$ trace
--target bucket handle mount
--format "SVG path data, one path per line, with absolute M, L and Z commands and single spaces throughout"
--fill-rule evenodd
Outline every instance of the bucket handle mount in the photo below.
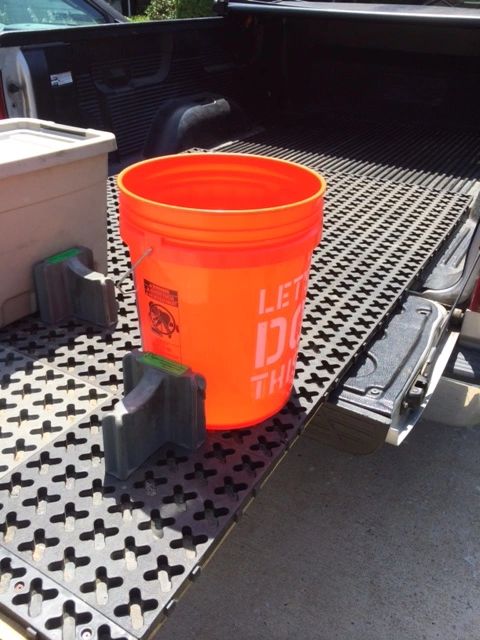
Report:
M 124 295 L 130 295 L 135 293 L 135 288 L 129 291 L 125 291 L 122 287 L 123 282 L 134 273 L 135 269 L 141 264 L 141 262 L 153 252 L 153 247 L 148 247 L 144 252 L 128 270 L 115 284 L 116 288 Z

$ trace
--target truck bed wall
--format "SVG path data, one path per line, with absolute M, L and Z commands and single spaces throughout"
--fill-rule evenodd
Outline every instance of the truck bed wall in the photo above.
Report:
M 437 121 L 448 127 L 478 127 L 476 111 L 480 102 L 480 30 L 464 26 L 360 21 L 353 19 L 246 14 L 231 13 L 228 17 L 141 25 L 114 25 L 98 28 L 61 30 L 34 34 L 10 34 L 0 37 L 0 46 L 21 45 L 31 70 L 36 92 L 39 117 L 112 131 L 117 135 L 120 159 L 141 153 L 158 109 L 173 99 L 205 92 L 227 96 L 239 102 L 255 124 L 269 123 L 284 112 L 293 115 L 308 112 L 337 111 L 372 120 Z M 73 84 L 52 86 L 51 75 L 72 71 Z
M 256 18 L 257 41 L 263 43 L 256 62 L 256 72 L 263 81 L 272 105 L 271 110 L 304 111 L 341 110 L 355 117 L 365 117 L 373 120 L 397 118 L 403 121 L 437 121 L 448 127 L 477 127 L 480 92 L 480 29 L 455 26 L 409 23 L 374 22 L 343 19 L 334 20 L 314 17 L 286 17 L 269 15 Z M 255 86 L 262 85 L 258 79 Z
M 0 46 L 21 45 L 31 71 L 37 103 L 38 116 L 60 122 L 113 131 L 117 137 L 120 158 L 141 151 L 159 107 L 167 101 L 204 92 L 233 96 L 240 93 L 242 83 L 238 81 L 238 70 L 232 55 L 232 47 L 227 45 L 227 33 L 222 18 L 145 24 L 112 25 L 108 27 L 59 30 L 33 34 L 8 34 L 0 38 Z M 51 76 L 71 71 L 73 83 L 53 86 Z

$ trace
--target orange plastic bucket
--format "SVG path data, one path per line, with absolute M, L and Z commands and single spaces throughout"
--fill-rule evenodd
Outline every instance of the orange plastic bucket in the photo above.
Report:
M 323 177 L 299 165 L 266 157 L 236 154 L 199 154 L 161 157 L 136 164 L 124 170 L 118 178 L 120 193 L 120 228 L 122 237 L 129 247 L 133 264 L 147 254 L 135 270 L 135 283 L 140 321 L 143 349 L 179 361 L 206 377 L 207 385 L 206 410 L 207 426 L 211 429 L 230 429 L 258 423 L 279 411 L 288 399 L 292 387 L 311 255 L 321 238 L 323 199 L 326 186 Z

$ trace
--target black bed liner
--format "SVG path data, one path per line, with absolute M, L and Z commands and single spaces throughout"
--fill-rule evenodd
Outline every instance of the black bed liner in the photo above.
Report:
M 256 134 L 244 140 L 225 145 L 224 151 L 264 154 L 306 164 L 319 172 L 338 173 L 367 177 L 410 185 L 417 185 L 432 189 L 467 194 L 474 193 L 478 190 L 480 141 L 480 134 L 476 130 L 447 128 L 443 125 L 411 124 L 396 121 L 368 120 L 350 117 L 330 111 L 314 116 L 297 116 L 301 124 L 287 120 L 274 127 Z

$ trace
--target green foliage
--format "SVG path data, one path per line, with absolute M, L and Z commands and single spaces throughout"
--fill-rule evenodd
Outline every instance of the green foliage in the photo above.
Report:
M 151 20 L 160 20 L 178 18 L 192 18 L 213 15 L 212 8 L 213 0 L 151 0 L 145 11 L 144 16 L 134 16 L 135 21 L 141 21 L 146 19 Z
M 177 18 L 188 18 L 208 16 L 213 15 L 212 7 L 213 3 L 213 0 L 177 0 L 177 10 L 176 12 Z
M 159 20 L 174 19 L 176 16 L 176 0 L 151 0 L 145 11 L 145 15 L 147 19 L 152 20 Z
M 133 15 L 128 19 L 132 22 L 144 22 L 149 20 L 149 19 L 146 15 L 142 14 L 138 14 L 140 15 Z

